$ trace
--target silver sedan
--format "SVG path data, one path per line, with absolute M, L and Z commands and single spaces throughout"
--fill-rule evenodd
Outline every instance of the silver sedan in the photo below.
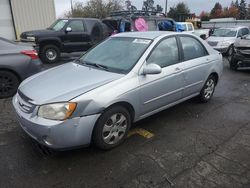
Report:
M 179 103 L 197 96 L 202 102 L 207 102 L 211 99 L 222 72 L 223 66 L 221 54 L 213 49 L 197 37 L 191 34 L 168 32 L 131 32 L 116 35 L 109 38 L 75 61 L 37 74 L 23 81 L 13 99 L 13 103 L 20 125 L 28 135 L 42 144 L 55 149 L 63 149 L 87 145 L 92 142 L 101 149 L 110 149 L 120 144 L 124 141 L 132 123 L 140 120 Z

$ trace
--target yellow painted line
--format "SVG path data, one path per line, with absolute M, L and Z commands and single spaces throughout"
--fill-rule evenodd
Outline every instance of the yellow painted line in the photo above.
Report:
M 147 139 L 149 139 L 153 137 L 154 135 L 154 134 L 144 129 L 140 128 L 137 128 L 133 129 L 129 132 L 127 137 L 131 137 L 133 135 L 137 134 Z

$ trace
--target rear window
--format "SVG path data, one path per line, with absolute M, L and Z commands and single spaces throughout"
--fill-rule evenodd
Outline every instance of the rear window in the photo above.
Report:
M 15 45 L 15 43 L 6 39 L 0 38 L 0 49 L 2 50 L 8 48 L 14 47 Z

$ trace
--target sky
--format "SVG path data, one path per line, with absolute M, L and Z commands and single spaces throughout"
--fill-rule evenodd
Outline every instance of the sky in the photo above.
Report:
M 231 4 L 232 0 L 168 0 L 168 11 L 170 7 L 174 6 L 180 2 L 183 2 L 187 4 L 191 12 L 192 13 L 196 13 L 194 14 L 199 15 L 203 10 L 206 11 L 210 11 L 214 6 L 216 2 L 219 2 L 223 7 L 228 6 Z M 64 13 L 68 10 L 70 10 L 70 4 L 71 0 L 54 0 L 55 2 L 56 13 L 57 17 L 63 17 Z M 139 11 L 140 8 L 141 9 L 143 1 L 144 0 L 131 0 L 133 5 L 135 5 Z M 165 4 L 166 0 L 155 0 L 155 5 L 158 4 L 165 8 Z M 73 2 L 78 2 L 76 1 L 85 2 L 88 0 L 73 0 Z M 246 2 L 250 1 L 250 0 L 246 0 Z

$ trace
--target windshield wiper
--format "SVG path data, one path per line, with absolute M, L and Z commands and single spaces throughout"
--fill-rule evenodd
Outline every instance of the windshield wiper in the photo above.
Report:
M 83 60 L 83 64 L 84 64 L 95 67 L 101 69 L 108 71 L 109 69 L 107 66 L 96 63 L 92 63 L 84 61 Z

